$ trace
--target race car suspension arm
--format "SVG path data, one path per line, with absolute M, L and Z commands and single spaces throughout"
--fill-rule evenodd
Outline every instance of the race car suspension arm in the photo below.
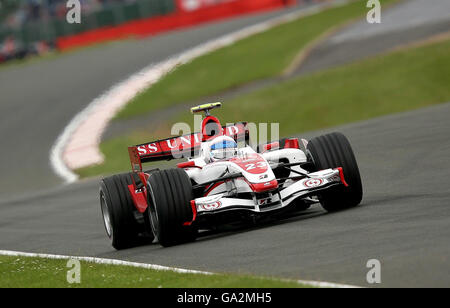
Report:
M 272 166 L 272 169 L 279 168 L 283 168 L 288 170 L 296 174 L 300 175 L 300 179 L 301 178 L 309 177 L 308 173 L 301 172 L 296 170 L 294 170 L 290 167 L 299 166 L 303 169 L 307 169 L 311 168 L 311 164 L 313 163 L 308 162 L 304 163 L 304 162 L 300 163 L 280 163 L 276 165 Z M 299 177 L 291 177 L 293 178 L 287 177 L 289 178 L 281 179 L 284 180 L 297 178 Z
M 309 177 L 305 175 L 301 175 L 299 176 L 289 177 L 281 178 L 277 178 L 277 180 L 278 182 L 283 183 L 288 180 L 296 180 L 294 181 L 300 180 L 305 178 L 309 178 Z
M 314 166 L 312 162 L 302 162 L 300 163 L 280 163 L 271 165 L 272 170 L 273 169 L 280 168 L 284 168 L 292 170 L 290 167 L 299 166 L 300 166 L 300 168 L 307 170 L 311 170 L 315 167 Z M 299 173 L 301 172 L 294 171 L 292 172 Z M 302 172 L 301 174 L 303 174 Z

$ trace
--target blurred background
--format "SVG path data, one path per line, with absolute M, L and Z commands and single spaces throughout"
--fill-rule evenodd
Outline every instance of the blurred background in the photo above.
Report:
M 175 7 L 174 0 L 80 0 L 83 22 L 79 24 L 69 24 L 66 20 L 66 15 L 68 11 L 66 0 L 0 0 L 0 39 L 1 53 L 0 60 L 6 61 L 17 58 L 23 58 L 31 54 L 41 54 L 57 47 L 57 38 L 75 34 L 102 27 L 119 25 L 129 21 L 147 17 L 168 14 L 174 11 Z
M 166 16 L 198 9 L 204 7 L 229 2 L 228 0 L 209 0 L 205 1 L 175 0 L 80 0 L 82 24 L 69 24 L 66 20 L 66 15 L 71 8 L 67 8 L 67 0 L 0 0 L 0 62 L 16 59 L 21 59 L 31 55 L 40 55 L 52 50 L 58 50 L 68 48 L 61 39 L 101 28 L 115 27 L 137 20 L 143 20 L 160 16 Z M 264 9 L 274 5 L 274 3 L 279 2 L 291 5 L 309 2 L 318 2 L 322 0 L 288 0 L 272 1 L 262 0 L 260 5 L 255 6 L 255 10 Z M 134 35 L 146 35 L 153 31 L 141 26 L 139 30 L 127 29 L 124 34 L 116 32 L 115 38 Z M 96 38 L 97 42 L 103 40 L 101 36 Z

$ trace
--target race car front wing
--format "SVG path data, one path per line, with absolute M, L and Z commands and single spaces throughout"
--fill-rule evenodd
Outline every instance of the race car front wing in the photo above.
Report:
M 328 169 L 308 174 L 305 178 L 299 180 L 290 185 L 259 197 L 255 194 L 254 198 L 250 199 L 227 197 L 226 194 L 222 194 L 194 199 L 191 203 L 193 210 L 197 216 L 221 213 L 225 211 L 240 210 L 245 210 L 257 213 L 269 212 L 287 207 L 295 200 L 299 198 L 306 198 L 317 194 L 333 186 L 340 185 L 348 186 L 344 177 L 342 168 Z

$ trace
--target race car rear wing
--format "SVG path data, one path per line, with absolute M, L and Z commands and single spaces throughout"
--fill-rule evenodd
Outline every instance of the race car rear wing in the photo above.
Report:
M 162 140 L 155 141 L 131 147 L 128 148 L 132 168 L 133 172 L 142 172 L 142 163 L 187 158 L 198 156 L 203 136 L 200 132 L 189 135 L 185 135 Z M 238 142 L 248 142 L 249 134 L 247 123 L 241 122 L 233 125 L 223 126 L 223 134 L 233 138 Z

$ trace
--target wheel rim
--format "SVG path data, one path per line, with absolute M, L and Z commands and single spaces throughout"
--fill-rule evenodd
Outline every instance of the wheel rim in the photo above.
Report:
M 158 238 L 158 233 L 159 221 L 157 213 L 155 204 L 155 200 L 153 192 L 151 188 L 151 185 L 148 185 L 149 191 L 151 197 L 149 201 L 149 211 L 151 223 L 152 230 L 155 237 Z
M 113 230 L 108 205 L 106 201 L 106 199 L 103 193 L 102 192 L 101 199 L 101 207 L 103 219 L 106 231 L 107 234 L 109 238 L 112 238 L 113 232 Z

